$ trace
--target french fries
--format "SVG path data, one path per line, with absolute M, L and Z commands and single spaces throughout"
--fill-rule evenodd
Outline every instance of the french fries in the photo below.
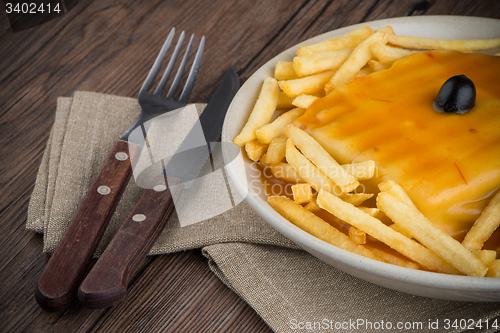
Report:
M 356 207 L 361 210 L 367 214 L 378 219 L 379 220 L 383 223 L 387 225 L 390 225 L 394 223 L 382 212 L 377 208 L 367 207 L 361 206 Z
M 343 36 L 335 38 L 314 44 L 306 46 L 299 47 L 297 54 L 299 56 L 315 53 L 336 50 L 346 49 L 353 48 L 359 44 L 371 35 L 374 31 L 369 27 L 364 25 L 364 27 L 356 29 L 348 33 Z
M 263 144 L 257 141 L 258 140 L 253 140 L 246 143 L 245 144 L 245 150 L 247 155 L 252 161 L 256 162 L 260 160 L 262 156 L 266 153 L 266 150 L 268 145 L 267 144 Z
M 387 67 L 385 65 L 378 61 L 374 60 L 369 60 L 368 63 L 368 65 L 371 71 L 378 71 L 387 69 Z
M 277 81 L 272 78 L 267 78 L 264 82 L 261 91 L 247 122 L 238 136 L 232 141 L 240 147 L 251 141 L 256 139 L 255 131 L 270 121 L 276 109 L 278 102 L 279 91 Z
M 391 180 L 380 183 L 378 186 L 381 192 L 385 192 L 389 193 L 395 197 L 409 206 L 416 210 L 417 209 L 416 207 L 410 198 L 404 190 L 395 182 Z
M 319 206 L 344 221 L 363 231 L 386 244 L 406 257 L 418 263 L 428 269 L 444 273 L 456 274 L 458 271 L 428 249 L 423 246 L 388 227 L 377 219 L 363 212 L 352 205 L 329 193 L 320 190 L 317 199 Z
M 274 76 L 276 80 L 291 80 L 299 78 L 299 77 L 296 73 L 293 67 L 293 63 L 291 62 L 279 61 L 276 65 L 275 69 Z
M 366 244 L 366 233 L 356 228 L 351 226 L 349 229 L 348 234 L 351 239 L 355 242 L 362 245 L 365 244 Z
M 356 178 L 343 169 L 323 147 L 307 133 L 291 124 L 286 127 L 284 131 L 285 135 L 291 139 L 291 140 L 312 163 L 322 172 L 336 184 L 337 184 L 344 193 L 350 192 L 360 185 Z
M 297 150 L 292 140 L 288 139 L 286 147 L 286 159 L 288 162 L 294 169 L 301 179 L 304 179 L 308 183 L 317 191 L 323 189 L 329 192 L 341 195 L 343 192 L 334 182 L 323 173 L 311 162 Z
M 388 35 L 388 42 L 392 44 L 411 49 L 444 49 L 469 52 L 467 51 L 491 49 L 500 46 L 500 38 L 481 40 L 443 40 L 421 37 L 415 37 L 395 35 Z
M 291 123 L 305 112 L 305 109 L 300 108 L 296 108 L 282 114 L 278 117 L 272 122 L 264 125 L 255 131 L 255 135 L 259 142 L 263 143 L 268 144 L 275 138 L 282 135 L 285 127 Z
M 476 251 L 482 248 L 484 243 L 492 234 L 496 230 L 500 224 L 500 191 L 498 191 L 494 197 L 490 201 L 472 227 L 468 232 L 465 237 L 462 243 L 465 247 L 472 251 Z
M 474 251 L 473 254 L 486 265 L 495 260 L 496 260 L 496 251 L 490 250 L 477 250 L 479 251 Z
M 309 95 L 321 92 L 321 91 L 325 85 L 330 79 L 334 73 L 333 71 L 328 71 L 316 74 L 296 79 L 291 80 L 279 81 L 279 86 L 288 96 L 293 97 L 297 97 L 304 94 L 308 94 Z
M 486 274 L 486 277 L 496 277 L 496 278 L 500 277 L 500 259 L 496 259 L 488 264 L 487 266 L 488 270 Z
M 394 224 L 389 225 L 389 227 L 398 232 L 404 235 L 409 238 L 414 238 L 410 233 L 398 224 L 392 223 Z
M 500 190 L 490 201 L 461 243 L 439 229 L 419 211 L 403 188 L 392 180 L 380 182 L 375 193 L 356 192 L 365 186 L 362 180 L 377 179 L 379 171 L 374 161 L 364 161 L 340 165 L 313 137 L 300 127 L 300 118 L 324 96 L 331 93 L 351 81 L 391 67 L 397 60 L 423 50 L 442 49 L 470 52 L 475 50 L 492 49 L 500 46 L 500 38 L 485 40 L 445 40 L 397 35 L 389 25 L 374 31 L 370 27 L 364 26 L 339 37 L 313 44 L 299 47 L 296 56 L 286 61 L 277 62 L 273 77 L 264 80 L 260 93 L 247 122 L 234 142 L 245 149 L 248 157 L 270 171 L 273 177 L 291 184 L 293 200 L 287 197 L 269 196 L 268 201 L 280 214 L 303 230 L 322 240 L 348 251 L 373 259 L 408 268 L 429 270 L 435 272 L 483 277 L 500 277 L 500 245 L 496 251 L 483 249 L 485 243 L 500 224 Z M 340 231 L 322 218 L 333 215 L 333 225 L 346 222 L 350 227 Z M 387 250 L 386 245 L 399 253 L 395 255 L 393 250 Z M 377 208 L 367 206 L 374 205 L 375 199 Z
M 282 136 L 274 138 L 269 145 L 267 150 L 266 157 L 266 161 L 265 161 L 268 165 L 272 165 L 277 164 L 283 160 L 286 154 L 286 143 L 287 139 L 286 136 L 282 135 Z
M 267 153 L 266 151 L 261 157 L 258 164 L 260 165 L 261 169 L 265 169 L 271 166 L 268 162 L 267 164 Z
M 396 223 L 402 225 L 404 229 L 409 231 L 419 242 L 434 252 L 463 273 L 470 276 L 482 277 L 486 275 L 487 270 L 486 266 L 469 250 L 450 236 L 442 231 L 425 218 L 419 211 L 399 200 L 391 194 L 387 192 L 382 192 L 377 197 L 377 204 L 380 209 Z
M 358 206 L 364 202 L 374 196 L 370 193 L 356 193 L 350 194 L 352 193 L 348 193 L 346 194 L 341 195 L 342 200 L 343 200 L 347 203 L 349 203 L 354 206 Z
M 375 31 L 378 32 L 382 32 L 386 34 L 394 35 L 395 33 L 392 27 L 393 26 L 387 26 L 380 28 Z
M 308 210 L 286 197 L 278 196 L 270 196 L 268 199 L 269 203 L 283 216 L 297 226 L 302 229 L 324 241 L 336 246 L 347 251 L 361 255 L 365 257 L 377 260 L 383 260 L 361 245 L 354 242 L 347 236 Z
M 353 49 L 340 49 L 342 50 L 327 51 L 318 53 L 314 53 L 295 57 L 292 64 L 293 68 L 297 76 L 302 77 L 319 73 L 329 71 L 337 70 L 349 56 Z
M 304 208 L 312 212 L 314 212 L 320 209 L 319 205 L 317 203 L 316 198 L 314 195 L 312 199 L 306 206 L 305 204 Z
M 291 103 L 293 102 L 295 98 L 289 96 L 285 93 L 284 92 L 280 92 L 278 96 L 278 103 L 276 107 L 276 109 L 289 109 L 294 107 L 295 106 Z
M 379 60 L 381 65 L 385 67 L 385 66 L 389 66 L 398 59 L 411 54 L 415 53 L 415 51 L 411 51 L 409 50 L 392 47 L 381 42 L 376 42 L 371 45 L 371 50 L 373 55 Z M 380 68 L 383 69 L 385 68 Z
M 349 57 L 335 73 L 325 86 L 325 92 L 328 94 L 340 85 L 352 80 L 356 75 L 368 62 L 371 59 L 372 55 L 371 47 L 373 43 L 386 41 L 387 36 L 382 32 L 375 32 L 375 33 L 354 48 L 354 49 Z
M 280 162 L 280 163 L 275 164 L 270 166 L 270 170 L 273 176 L 279 179 L 281 179 L 290 183 L 298 183 L 303 181 L 301 177 L 296 173 L 294 168 L 287 163 Z
M 298 204 L 302 204 L 311 202 L 313 197 L 312 190 L 311 186 L 309 184 L 305 183 L 300 183 L 302 184 L 296 184 L 292 186 L 293 200 Z
M 346 170 L 349 174 L 353 175 L 356 179 L 360 180 L 364 180 L 373 178 L 375 174 L 375 170 L 376 170 L 374 161 L 369 160 L 364 162 L 354 163 L 342 165 L 342 168 Z
M 311 95 L 301 95 L 293 99 L 292 104 L 297 107 L 307 109 L 313 102 L 319 98 L 319 97 Z
M 418 211 L 417 207 L 416 207 L 411 199 L 403 189 L 395 182 L 391 180 L 382 182 L 378 186 L 381 192 L 389 193 L 395 197 L 398 200 L 404 203 L 413 209 Z M 401 233 L 405 235 L 410 238 L 414 238 L 414 237 L 410 229 L 405 228 L 404 224 L 395 223 L 394 225 L 390 225 L 392 229 Z

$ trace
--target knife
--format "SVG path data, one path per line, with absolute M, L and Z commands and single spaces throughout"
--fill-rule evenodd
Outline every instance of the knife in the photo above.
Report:
M 174 202 L 179 196 L 185 185 L 196 179 L 209 156 L 210 144 L 218 140 L 226 112 L 234 96 L 239 88 L 239 79 L 233 68 L 229 67 L 216 90 L 199 119 L 208 146 L 203 149 L 189 149 L 198 134 L 199 130 L 193 127 L 170 160 L 150 188 L 143 195 L 85 279 L 78 290 L 78 296 L 81 303 L 87 308 L 102 308 L 111 306 L 125 299 L 129 282 L 163 230 L 166 223 L 174 209 Z
M 166 69 L 154 93 L 150 94 L 149 91 L 163 63 L 175 33 L 175 28 L 172 28 L 139 92 L 138 99 L 141 112 L 129 129 L 117 140 L 99 172 L 85 195 L 62 237 L 58 245 L 48 261 L 36 284 L 34 295 L 37 302 L 42 308 L 48 311 L 60 311 L 67 307 L 77 296 L 77 289 L 92 262 L 92 258 L 133 171 L 132 164 L 140 154 L 143 149 L 147 132 L 145 124 L 152 118 L 169 113 L 185 105 L 194 85 L 203 52 L 205 37 L 202 38 L 189 72 L 184 88 L 179 99 L 175 101 L 172 96 L 177 88 L 192 46 L 194 35 L 192 35 L 169 92 L 165 98 L 161 95 L 176 59 L 184 37 L 184 31 L 180 36 Z M 129 133 L 138 130 L 144 135 L 138 136 L 132 142 Z

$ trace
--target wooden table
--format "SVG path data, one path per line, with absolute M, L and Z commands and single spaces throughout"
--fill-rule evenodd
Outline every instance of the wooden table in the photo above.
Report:
M 500 18 L 500 2 L 496 0 L 479 1 L 475 0 L 364 0 L 315 1 L 311 0 L 261 0 L 257 1 L 205 0 L 136 1 L 82 0 L 77 6 L 61 18 L 28 30 L 12 33 L 3 6 L 0 17 L 0 238 L 0 331 L 5 332 L 229 332 L 271 332 L 269 328 L 249 306 L 220 282 L 209 269 L 206 260 L 198 250 L 148 258 L 133 281 L 127 300 L 111 308 L 93 311 L 83 308 L 76 302 L 63 313 L 47 313 L 39 308 L 33 297 L 34 286 L 48 259 L 42 252 L 42 236 L 24 229 L 29 198 L 35 181 L 37 169 L 54 119 L 55 104 L 57 96 L 71 96 L 77 89 L 135 97 L 161 43 L 172 27 L 208 37 L 203 62 L 190 101 L 207 102 L 223 72 L 230 64 L 236 69 L 243 82 L 260 66 L 272 57 L 294 44 L 321 33 L 360 22 L 399 16 L 452 14 Z

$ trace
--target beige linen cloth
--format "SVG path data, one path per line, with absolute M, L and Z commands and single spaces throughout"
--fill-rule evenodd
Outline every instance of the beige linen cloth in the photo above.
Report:
M 500 303 L 471 303 L 436 300 L 401 293 L 377 286 L 346 274 L 314 258 L 272 229 L 243 202 L 227 212 L 199 223 L 181 227 L 175 212 L 150 254 L 170 253 L 190 249 L 201 248 L 215 274 L 231 289 L 253 307 L 256 311 L 275 332 L 382 332 L 461 332 L 467 330 L 459 328 L 445 329 L 446 320 L 489 320 L 500 316 Z M 134 120 L 140 111 L 136 99 L 88 92 L 75 92 L 73 97 L 58 98 L 55 120 L 42 160 L 28 210 L 27 229 L 44 234 L 44 253 L 53 252 L 82 199 L 115 142 Z M 102 252 L 140 197 L 143 191 L 132 180 L 127 187 L 98 249 L 96 255 Z M 484 324 L 482 329 L 475 328 L 474 332 L 494 332 L 495 328 L 486 329 Z M 432 326 L 437 320 L 439 328 Z M 200 112 L 204 105 L 198 105 Z

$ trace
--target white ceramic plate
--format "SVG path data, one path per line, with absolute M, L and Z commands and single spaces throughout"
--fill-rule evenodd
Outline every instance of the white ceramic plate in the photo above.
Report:
M 244 163 L 230 163 L 227 168 L 228 174 L 240 194 L 250 206 L 254 210 L 275 229 L 308 252 L 327 263 L 349 274 L 384 287 L 416 295 L 450 300 L 471 301 L 500 301 L 500 278 L 482 278 L 448 275 L 409 269 L 379 262 L 350 253 L 320 240 L 300 229 L 285 219 L 267 203 L 265 193 L 258 179 L 258 169 L 250 167 L 250 161 L 246 158 Z M 295 46 L 278 55 L 259 69 L 245 82 L 233 100 L 226 117 L 222 133 L 222 142 L 231 142 L 240 131 L 246 121 L 255 101 L 263 81 L 267 77 L 272 76 L 276 63 L 281 60 L 291 61 L 296 53 L 298 46 L 313 43 L 340 36 L 363 25 L 368 25 L 374 30 L 391 24 L 396 34 L 448 39 L 500 38 L 500 20 L 457 16 L 419 16 L 388 19 L 370 22 L 343 28 L 320 35 Z M 227 162 L 229 152 L 223 150 L 223 155 Z

